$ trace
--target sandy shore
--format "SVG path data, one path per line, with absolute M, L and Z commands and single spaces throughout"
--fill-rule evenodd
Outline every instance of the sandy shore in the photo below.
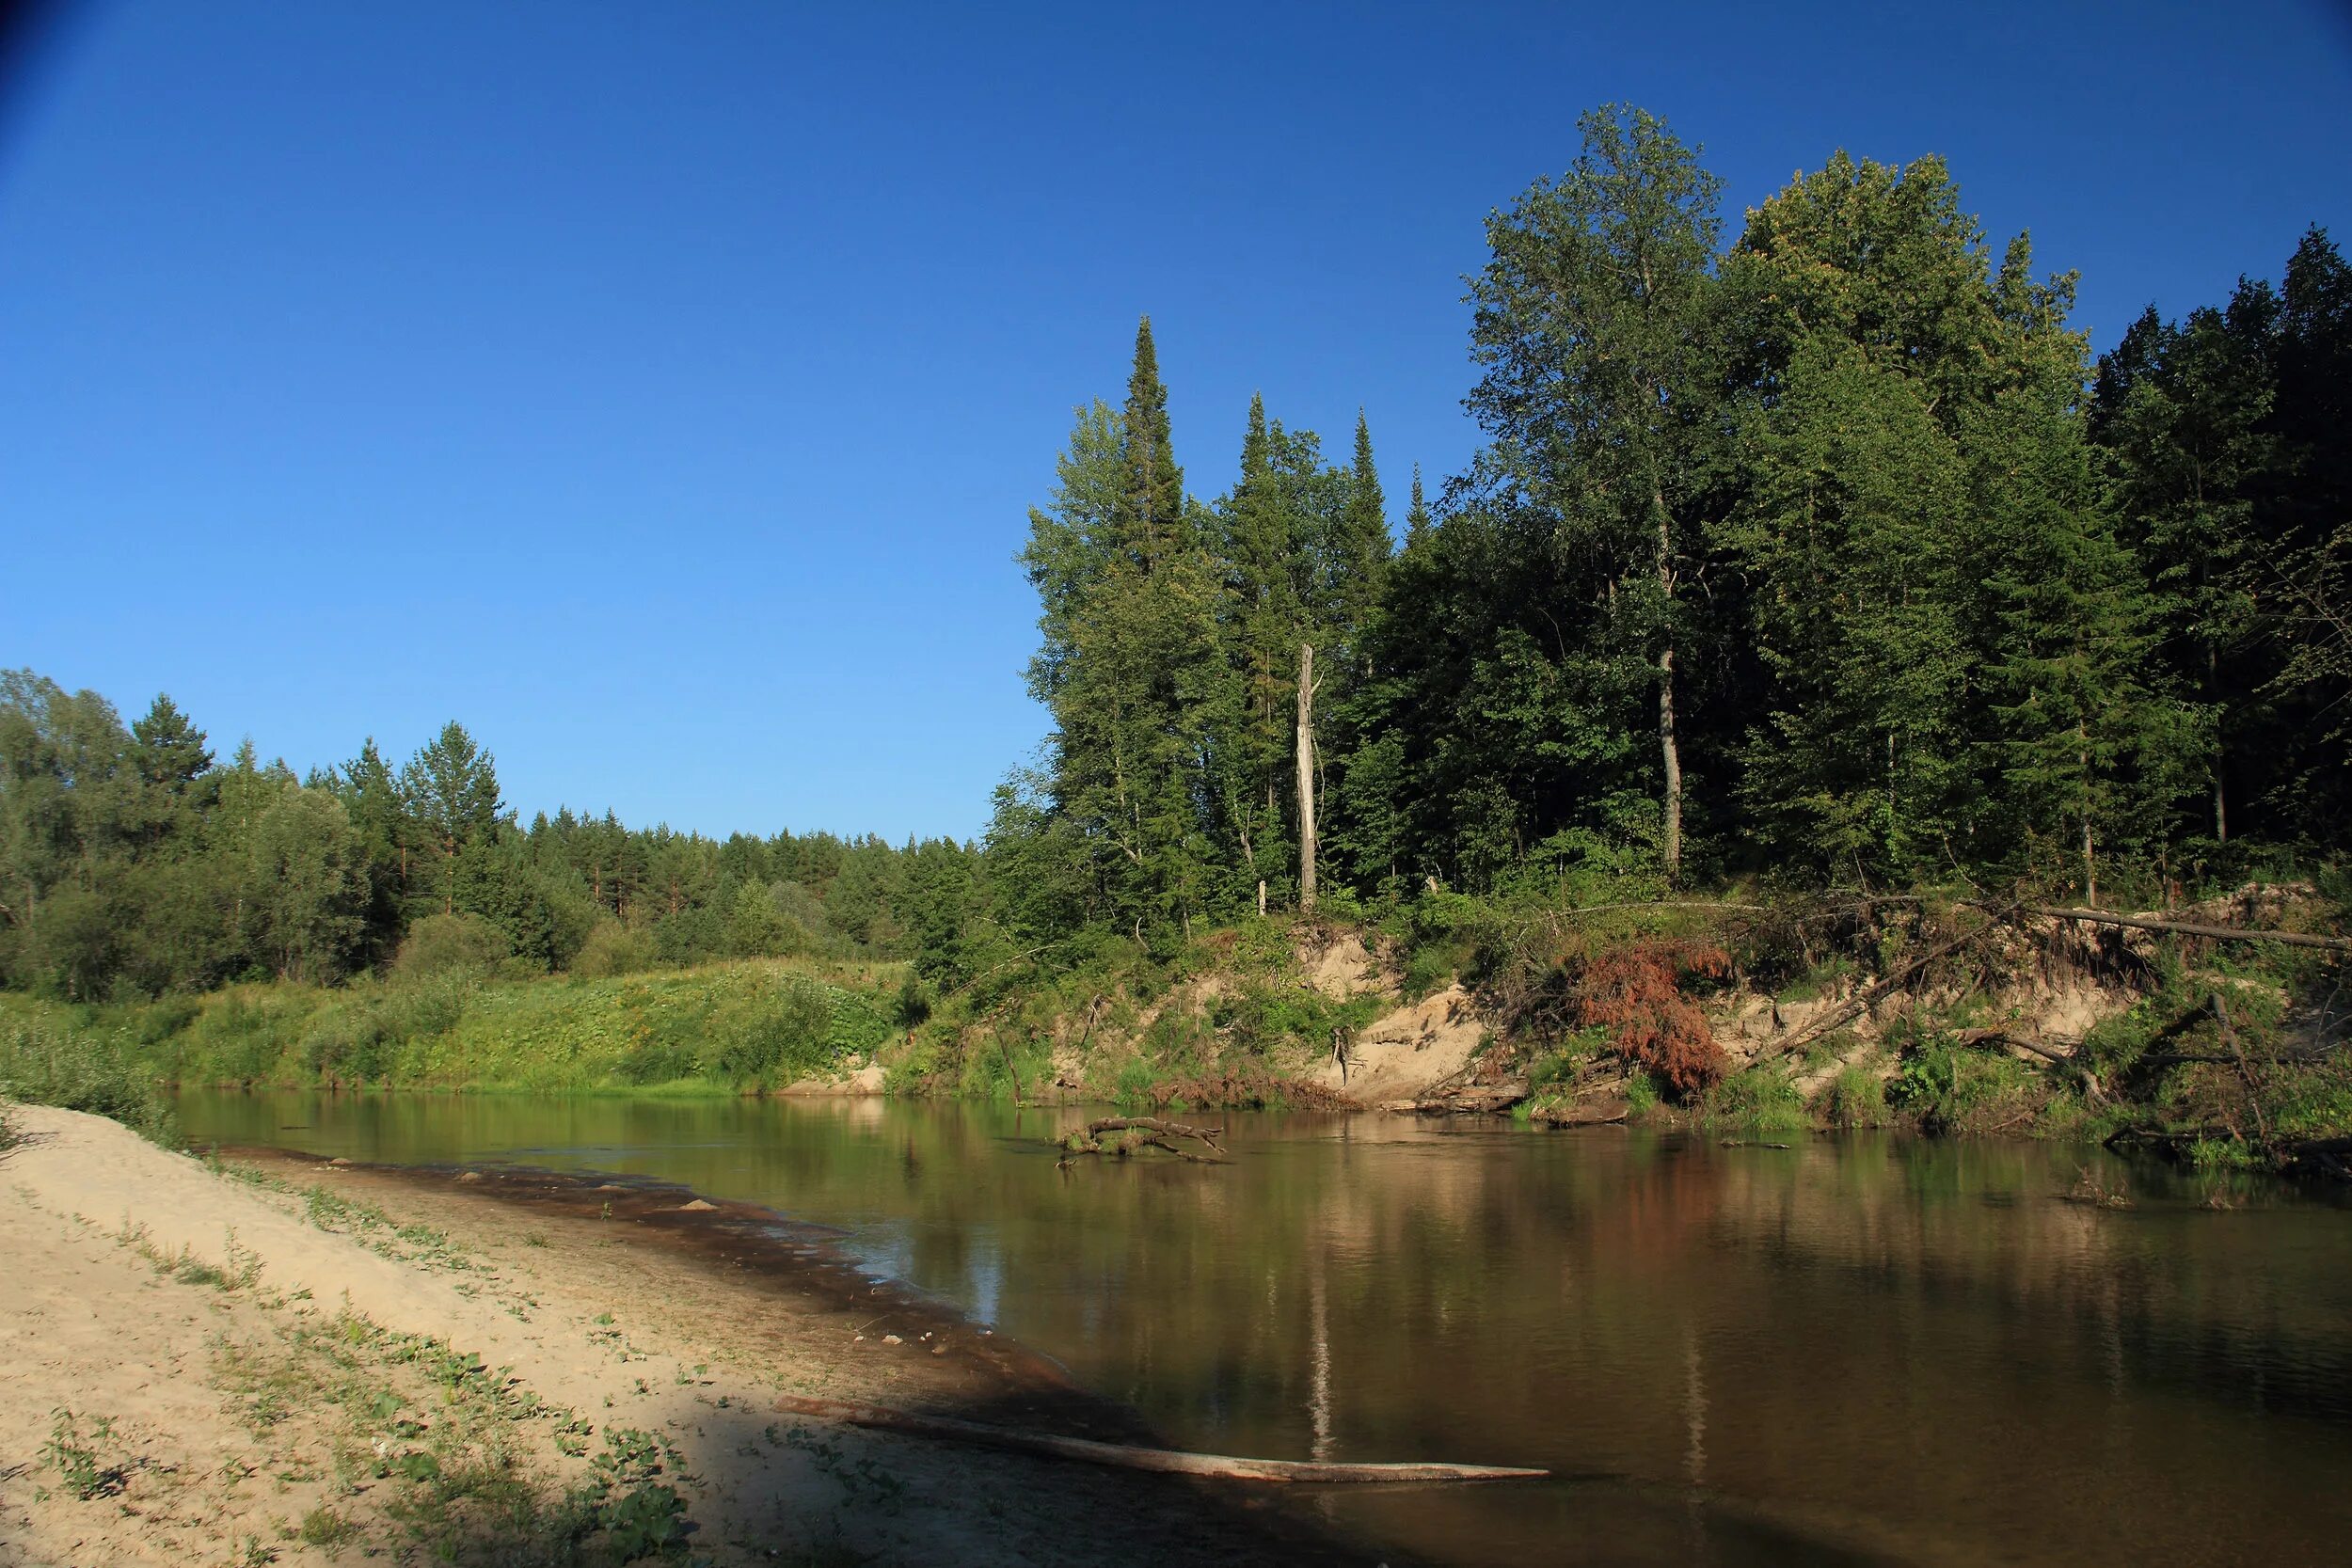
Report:
M 103 1118 L 28 1106 L 9 1112 L 25 1141 L 0 1157 L 0 1564 L 467 1561 L 506 1563 L 624 1561 L 997 1563 L 1374 1561 L 1264 1496 L 883 1436 L 776 1413 L 778 1392 L 819 1395 L 1104 1437 L 1147 1437 L 1131 1414 L 1074 1388 L 1054 1365 L 927 1302 L 867 1280 L 764 1210 L 707 1203 L 673 1189 L 504 1171 L 391 1172 L 257 1155 L 215 1166 L 155 1148 Z

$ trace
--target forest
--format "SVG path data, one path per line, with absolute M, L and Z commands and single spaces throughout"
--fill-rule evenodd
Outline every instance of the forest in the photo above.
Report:
M 1476 458 L 1428 492 L 1414 470 L 1399 531 L 1362 414 L 1343 458 L 1255 402 L 1236 413 L 1238 471 L 1212 500 L 1187 483 L 1146 316 L 1122 399 L 1082 406 L 1018 558 L 1039 597 L 1041 642 L 1026 677 L 1053 727 L 1035 766 L 1009 776 L 977 843 L 680 833 L 564 811 L 520 823 L 481 743 L 454 722 L 397 767 L 369 739 L 349 762 L 299 777 L 244 744 L 225 762 L 167 696 L 126 726 L 108 701 L 24 670 L 0 679 L 0 983 L 66 1000 L 125 1000 L 267 977 L 330 985 L 392 964 L 406 943 L 459 948 L 515 974 L 618 974 L 733 957 L 906 958 L 939 990 L 1054 944 L 1120 939 L 1165 958 L 1203 927 L 1310 907 L 1337 916 L 1440 894 L 1582 900 L 1737 884 L 1799 889 L 2016 888 L 2072 902 L 2157 907 L 2256 875 L 2334 865 L 2352 828 L 2352 491 L 2344 437 L 2352 376 L 2352 271 L 2323 230 L 2304 233 L 2277 274 L 2169 322 L 2152 309 L 2102 357 L 2070 321 L 2074 275 L 2038 273 L 2026 235 L 1994 245 L 1934 156 L 1899 167 L 1836 154 L 1726 226 L 1721 180 L 1654 115 L 1615 106 L 1585 115 L 1581 155 L 1486 218 L 1486 263 L 1468 283 Z

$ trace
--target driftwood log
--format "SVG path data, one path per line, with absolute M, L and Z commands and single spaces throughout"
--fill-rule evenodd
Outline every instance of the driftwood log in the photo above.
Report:
M 1222 1128 L 1200 1128 L 1158 1117 L 1111 1117 L 1089 1122 L 1081 1135 L 1064 1141 L 1066 1154 L 1102 1154 L 1114 1151 L 1104 1149 L 1100 1141 L 1105 1133 L 1132 1132 L 1141 1135 L 1132 1147 L 1155 1148 L 1195 1163 L 1223 1163 L 1226 1155 L 1221 1144 Z M 1197 1141 L 1211 1152 L 1202 1155 L 1168 1140 L 1180 1138 Z
M 1351 1464 L 1256 1459 L 1147 1448 L 1073 1437 L 809 1396 L 784 1394 L 775 1399 L 779 1410 L 875 1430 L 940 1439 L 999 1450 L 1030 1453 L 1111 1466 L 1207 1478 L 1277 1483 L 1413 1483 L 1477 1481 L 1542 1478 L 1549 1473 L 1541 1469 L 1469 1465 L 1398 1463 Z

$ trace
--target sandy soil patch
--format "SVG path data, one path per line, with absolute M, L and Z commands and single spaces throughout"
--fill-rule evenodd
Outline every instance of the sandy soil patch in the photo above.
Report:
M 1435 1086 L 1462 1076 L 1487 1029 L 1468 992 L 1456 983 L 1417 1003 L 1402 1006 L 1367 1025 L 1349 1048 L 1347 1064 L 1326 1060 L 1312 1079 L 1369 1105 L 1421 1097 Z

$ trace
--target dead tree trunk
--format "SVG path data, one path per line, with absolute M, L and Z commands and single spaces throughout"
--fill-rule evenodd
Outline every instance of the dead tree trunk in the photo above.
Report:
M 1311 912 L 1316 899 L 1316 862 L 1317 845 L 1314 797 L 1312 713 L 1313 681 L 1313 650 L 1310 644 L 1302 644 L 1298 671 L 1296 712 L 1296 752 L 1300 866 L 1300 908 L 1303 912 Z
M 1662 860 L 1668 884 L 1677 884 L 1682 836 L 1683 789 L 1676 709 L 1676 659 L 1674 641 L 1670 633 L 1656 657 L 1660 679 L 1658 714 L 1663 780 Z M 1654 565 L 1661 592 L 1671 613 L 1676 587 L 1673 559 L 1672 514 L 1660 488 L 1654 484 L 1653 499 L 1656 509 L 1657 535 Z

